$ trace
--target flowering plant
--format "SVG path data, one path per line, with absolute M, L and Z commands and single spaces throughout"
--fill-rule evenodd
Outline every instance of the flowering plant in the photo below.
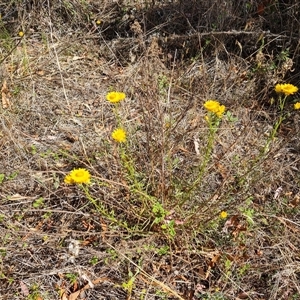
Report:
M 107 101 L 109 101 L 111 103 L 118 103 L 123 100 L 124 100 L 126 96 L 125 93 L 121 92 L 117 92 L 113 91 L 114 92 L 109 92 L 106 96 Z
M 73 169 L 69 174 L 65 176 L 64 182 L 67 184 L 83 184 L 81 183 L 89 184 L 91 176 L 88 170 L 81 168 L 77 169 Z
M 291 95 L 297 92 L 298 91 L 298 87 L 295 86 L 291 84 L 277 84 L 275 87 L 275 92 L 278 93 L 285 94 L 283 95 L 287 96 Z
M 214 100 L 209 100 L 204 103 L 204 107 L 210 112 L 214 113 L 216 115 L 220 118 L 221 118 L 226 109 L 224 105 L 221 105 L 218 101 Z
M 298 110 L 299 108 L 300 110 L 300 102 L 296 102 L 294 105 L 294 109 Z

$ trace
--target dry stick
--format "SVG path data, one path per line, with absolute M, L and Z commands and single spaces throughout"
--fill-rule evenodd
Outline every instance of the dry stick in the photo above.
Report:
M 218 31 L 202 32 L 197 32 L 187 36 L 185 36 L 185 38 L 208 36 L 232 35 L 244 35 L 242 34 L 249 35 L 259 35 L 263 34 L 268 37 L 283 38 L 290 38 L 285 35 L 275 34 L 269 32 L 271 31 L 242 31 L 233 30 L 229 31 Z M 164 38 L 166 41 L 169 40 L 175 39 L 180 37 L 184 37 L 181 35 L 175 35 L 175 34 L 168 37 Z M 294 39 L 296 40 L 299 39 L 295 37 Z
M 20 38 L 17 43 L 9 52 L 1 61 L 0 59 L 0 65 L 12 54 L 15 49 L 17 49 L 17 48 L 21 42 L 23 38 L 22 36 L 21 40 Z
M 186 300 L 180 296 L 177 292 L 171 289 L 171 288 L 160 281 L 156 279 L 145 271 L 138 265 L 125 255 L 117 250 L 116 248 L 107 242 L 105 241 L 106 244 L 117 252 L 123 257 L 136 267 L 144 276 L 148 278 L 154 283 L 160 287 L 164 290 L 181 300 Z
M 210 207 L 208 207 L 203 211 L 201 212 L 203 213 L 207 212 L 209 208 L 214 204 L 211 202 L 217 194 L 218 197 L 215 199 L 218 199 L 221 192 L 220 193 L 217 191 L 222 191 L 222 186 L 220 186 L 216 192 L 208 199 L 208 202 L 211 203 Z M 254 172 L 258 169 L 260 165 L 256 164 L 254 164 L 250 169 L 241 175 L 242 178 L 244 178 L 253 172 Z M 268 173 L 264 173 L 264 174 L 257 178 L 256 177 L 256 182 L 258 182 L 262 179 L 266 177 L 266 175 L 270 173 L 270 170 Z M 206 222 L 209 222 L 215 218 L 215 217 L 219 214 L 215 213 L 208 219 L 206 219 Z M 230 194 L 230 192 L 234 191 L 235 187 L 233 186 L 226 192 L 225 196 Z M 265 161 L 269 158 L 269 156 L 265 156 L 263 159 L 263 160 L 260 161 L 261 163 Z M 245 200 L 243 197 L 240 201 L 240 203 L 244 202 Z M 300 160 L 299 158 L 296 162 Z M 290 164 L 291 166 L 294 162 Z M 285 166 L 288 167 L 289 165 Z M 228 210 L 230 207 L 229 205 Z M 273 153 L 268 153 L 271 154 Z M 250 189 L 246 190 L 247 191 Z M 245 191 L 244 194 L 246 193 Z M 234 205 L 236 204 L 231 204 Z
M 242 31 L 232 30 L 230 31 L 220 31 L 202 32 L 197 32 L 187 36 L 185 35 L 172 35 L 165 38 L 159 38 L 159 40 L 163 40 L 164 43 L 169 43 L 167 42 L 182 39 L 186 40 L 188 38 L 196 38 L 196 36 L 199 40 L 203 37 L 207 37 L 207 36 L 216 38 L 219 36 L 240 36 L 244 35 L 253 36 L 259 36 L 256 42 L 257 43 L 260 41 L 261 37 L 271 38 L 272 39 L 263 46 L 265 46 L 278 39 L 284 40 L 285 39 L 289 38 L 294 40 L 298 40 L 298 37 L 289 37 L 285 35 L 277 34 L 270 33 L 270 31 Z M 258 52 L 261 50 L 259 48 L 246 58 L 249 58 L 253 56 Z M 240 49 L 243 46 L 239 45 Z
M 197 210 L 190 216 L 185 220 L 187 220 L 191 219 L 195 214 L 200 213 L 200 209 L 202 213 L 203 213 L 207 212 L 213 205 L 212 201 L 214 200 L 212 199 L 218 199 L 222 191 L 223 185 L 220 185 L 219 187 L 213 195 L 209 198 L 207 202 L 210 203 L 210 207 L 206 207 L 203 211 L 203 208 L 198 206 Z M 259 166 L 257 162 L 255 163 L 257 164 L 252 165 L 249 170 L 246 171 L 239 177 L 244 178 L 253 172 L 255 172 Z M 240 137 L 245 136 L 242 134 L 248 130 L 248 126 L 245 126 L 245 128 L 241 134 L 238 137 L 228 148 L 219 159 L 221 160 L 226 154 L 231 147 L 235 145 Z M 209 222 L 215 218 L 218 214 L 216 213 L 211 215 L 209 219 L 206 219 L 206 222 Z M 235 187 L 234 184 L 232 187 L 228 189 L 225 195 L 225 196 L 230 194 L 230 192 L 234 191 Z M 269 156 L 266 156 L 262 158 L 261 163 L 266 160 Z M 259 177 L 256 181 L 258 181 L 263 178 L 266 174 L 262 175 L 264 176 Z M 240 202 L 244 201 L 244 199 L 241 201 Z
M 255 298 L 252 298 L 249 294 L 249 292 L 248 292 L 239 285 L 237 285 L 239 284 L 228 276 L 230 275 L 228 275 L 219 268 L 219 272 L 227 279 L 233 284 L 233 286 L 237 287 L 240 290 L 246 295 L 247 295 L 247 299 L 255 300 L 253 299 Z M 240 297 L 239 299 L 241 299 Z
M 72 112 L 68 97 L 66 91 L 64 83 L 64 79 L 62 74 L 62 70 L 60 64 L 58 56 L 54 42 L 53 36 L 53 32 L 51 18 L 50 2 L 51 1 L 47 0 L 49 15 L 49 24 L 51 41 L 53 46 L 53 50 L 55 55 L 58 68 L 59 69 L 60 77 L 63 89 L 64 97 L 67 103 L 69 110 L 71 113 L 72 116 Z
M 118 58 L 117 56 L 112 49 L 108 44 L 102 35 L 102 34 L 103 33 L 99 32 L 101 38 L 105 45 L 109 50 L 120 65 L 123 67 L 122 63 L 121 62 Z M 124 58 L 122 55 L 121 56 Z
M 165 140 L 166 136 L 165 135 L 164 116 L 163 110 L 159 113 L 161 113 L 162 137 L 161 158 L 161 162 L 162 166 L 161 175 L 162 182 L 161 183 L 162 190 L 161 199 L 163 205 L 165 201 L 165 189 L 166 179 L 165 160 L 165 142 L 169 142 Z M 171 76 L 168 89 L 167 98 L 167 108 L 170 109 L 170 101 L 172 84 L 173 76 L 174 72 L 175 62 L 177 54 L 177 50 L 175 50 L 175 51 Z

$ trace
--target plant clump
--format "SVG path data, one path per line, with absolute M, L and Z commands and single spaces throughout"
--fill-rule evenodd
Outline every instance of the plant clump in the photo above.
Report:
M 0 265 L 0 298 L 53 299 L 160 299 L 299 299 L 298 265 L 300 237 L 299 232 L 299 117 L 299 67 L 298 27 L 275 21 L 290 15 L 289 24 L 296 24 L 300 1 L 268 1 L 258 10 L 256 1 L 232 1 L 220 6 L 217 0 L 129 1 L 30 1 L 25 6 L 19 1 L 5 1 L 0 6 L 0 98 L 0 200 Z

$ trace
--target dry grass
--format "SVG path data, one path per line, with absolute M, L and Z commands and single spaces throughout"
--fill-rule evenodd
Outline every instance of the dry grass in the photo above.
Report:
M 145 1 L 134 4 L 130 1 L 104 1 L 101 5 L 95 1 L 10 1 L 0 4 L 0 82 L 2 89 L 0 136 L 0 287 L 0 299 L 273 299 L 300 299 L 300 270 L 299 253 L 300 241 L 299 112 L 292 109 L 299 93 L 291 97 L 284 110 L 286 116 L 268 150 L 264 152 L 273 128 L 280 114 L 273 89 L 277 82 L 289 82 L 299 86 L 299 3 L 295 1 L 270 1 L 262 7 L 254 1 L 240 1 L 238 5 L 228 1 L 222 5 L 215 1 L 165 2 Z M 218 99 L 227 109 L 210 149 L 208 128 L 203 103 L 209 99 Z M 124 145 L 115 144 L 110 133 L 119 125 L 113 106 L 104 99 L 109 90 L 125 91 L 127 98 L 118 107 L 117 112 L 128 134 L 128 142 Z M 74 168 L 86 168 L 92 175 L 92 183 L 86 191 L 78 186 L 66 185 L 63 181 L 65 175 Z M 219 218 L 222 211 L 229 213 L 226 219 Z M 21 38 L 18 34 L 20 30 L 26 34 Z

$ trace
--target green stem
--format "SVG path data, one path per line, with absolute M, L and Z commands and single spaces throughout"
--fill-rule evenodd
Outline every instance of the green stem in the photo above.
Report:
M 192 192 L 194 189 L 199 183 L 202 179 L 207 166 L 210 160 L 212 151 L 213 149 L 213 144 L 215 139 L 215 135 L 217 131 L 218 128 L 213 126 L 213 124 L 210 124 L 210 129 L 208 141 L 206 149 L 204 156 L 204 159 L 201 165 L 200 164 L 199 172 L 197 178 L 193 184 L 191 190 Z
M 276 122 L 273 128 L 271 133 L 270 134 L 266 143 L 262 151 L 262 155 L 264 156 L 269 150 L 269 147 L 270 145 L 273 141 L 278 130 L 278 129 L 284 120 L 285 118 L 284 116 L 280 115 L 279 119 Z
M 102 215 L 104 216 L 110 221 L 114 223 L 115 223 L 121 227 L 126 228 L 124 229 L 130 230 L 126 224 L 119 221 L 113 216 L 100 204 L 91 196 L 88 189 L 85 185 L 81 185 L 81 187 L 83 190 L 87 198 L 95 207 L 97 211 L 98 212 Z
M 285 118 L 283 114 L 283 111 L 287 97 L 286 95 L 283 99 L 282 96 L 279 96 L 279 102 L 280 114 L 279 119 L 278 119 L 273 127 L 272 131 L 269 136 L 267 141 L 262 151 L 262 156 L 260 156 L 260 158 L 264 156 L 269 150 L 269 147 L 271 143 L 272 143 L 279 128 Z
M 120 104 L 116 103 L 113 108 L 113 112 L 115 116 L 117 122 L 117 126 L 119 127 L 122 127 L 122 119 L 120 115 L 118 109 L 119 105 Z

